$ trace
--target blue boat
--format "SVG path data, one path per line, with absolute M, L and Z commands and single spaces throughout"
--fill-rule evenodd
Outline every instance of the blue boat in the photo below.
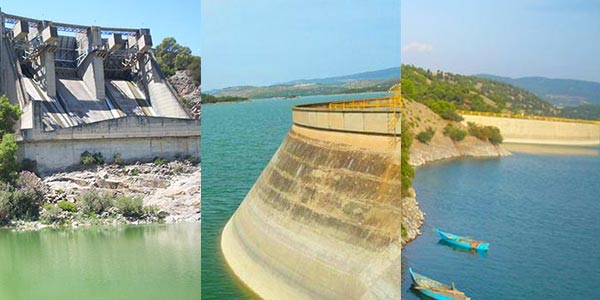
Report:
M 465 293 L 456 289 L 453 284 L 450 286 L 446 285 L 424 276 L 413 272 L 412 268 L 408 268 L 413 282 L 413 288 L 423 295 L 436 300 L 470 300 L 471 298 L 466 296 Z
M 488 251 L 489 243 L 473 239 L 474 238 L 466 237 L 444 232 L 437 228 L 436 231 L 441 238 L 450 244 L 467 249 L 472 249 L 482 251 Z

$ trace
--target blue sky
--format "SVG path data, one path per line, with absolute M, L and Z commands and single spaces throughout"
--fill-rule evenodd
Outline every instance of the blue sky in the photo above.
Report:
M 189 47 L 195 55 L 199 55 L 200 49 L 200 0 L 154 1 L 128 0 L 74 1 L 69 1 L 26 0 L 28 1 L 0 1 L 0 7 L 3 12 L 11 14 L 66 23 L 81 25 L 95 25 L 109 27 L 138 28 L 150 28 L 154 45 L 158 45 L 163 38 L 171 36 L 176 38 L 179 43 Z
M 202 45 L 203 91 L 237 85 L 266 85 L 299 79 L 316 78 L 355 73 L 399 66 L 400 62 L 400 0 L 359 1 L 333 0 L 202 0 Z
M 588 80 L 600 82 L 600 0 L 505 0 L 501 1 L 483 0 L 402 0 L 402 62 L 432 69 L 437 69 L 464 74 L 488 73 L 509 77 L 539 76 Z

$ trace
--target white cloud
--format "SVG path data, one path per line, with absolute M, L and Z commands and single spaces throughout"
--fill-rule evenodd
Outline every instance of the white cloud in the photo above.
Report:
M 434 47 L 430 44 L 417 42 L 411 42 L 408 44 L 403 46 L 402 49 L 403 52 L 414 52 L 421 53 L 432 52 Z

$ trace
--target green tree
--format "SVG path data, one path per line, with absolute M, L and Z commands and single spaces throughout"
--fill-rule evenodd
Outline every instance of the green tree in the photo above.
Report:
M 11 104 L 7 96 L 3 94 L 0 98 L 0 138 L 6 133 L 15 133 L 13 128 L 22 113 L 22 112 L 18 104 Z
M 18 147 L 16 143 L 14 134 L 8 133 L 3 135 L 0 144 L 0 180 L 5 182 L 14 180 L 17 176 L 18 165 L 17 161 L 16 152 Z
M 166 76 L 173 76 L 177 70 L 189 70 L 193 72 L 197 69 L 199 71 L 200 64 L 199 57 L 193 56 L 190 48 L 177 43 L 176 39 L 172 37 L 165 38 L 156 48 L 155 56 L 163 72 Z M 197 80 L 199 83 L 199 75 L 198 73 Z M 195 73 L 194 76 L 196 78 Z

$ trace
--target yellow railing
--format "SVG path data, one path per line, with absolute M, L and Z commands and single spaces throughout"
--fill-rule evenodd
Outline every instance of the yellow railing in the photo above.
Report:
M 513 114 L 507 113 L 481 112 L 477 111 L 471 111 L 457 110 L 457 113 L 464 115 L 473 115 L 493 117 L 511 118 L 518 119 L 528 119 L 533 120 L 552 121 L 563 122 L 580 123 L 595 124 L 600 125 L 600 121 L 594 120 L 573 119 L 554 117 L 541 116 L 531 115 Z
M 357 99 L 349 100 L 338 102 L 333 102 L 328 104 L 328 108 L 331 110 L 348 109 L 359 109 L 382 108 L 391 108 L 396 109 L 402 107 L 401 94 L 400 89 L 400 85 L 398 84 L 391 87 L 388 91 L 390 93 L 390 97 L 386 98 L 362 99 Z

